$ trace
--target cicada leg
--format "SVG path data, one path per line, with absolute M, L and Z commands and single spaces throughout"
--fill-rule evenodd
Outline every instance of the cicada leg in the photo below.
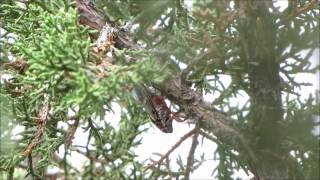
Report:
M 178 122 L 182 122 L 186 121 L 186 118 L 183 118 L 183 120 L 179 114 L 179 112 L 180 111 L 176 112 L 171 111 L 173 105 L 171 104 L 173 103 L 170 103 L 169 110 L 170 108 L 171 118 L 177 121 Z
M 181 116 L 178 115 L 178 113 L 172 112 L 171 111 L 172 117 L 172 118 L 178 122 L 182 122 L 186 121 L 186 118 L 183 118 L 182 120 Z

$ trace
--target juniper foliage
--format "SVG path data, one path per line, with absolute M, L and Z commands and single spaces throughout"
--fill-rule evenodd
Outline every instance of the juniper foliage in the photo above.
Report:
M 1 67 L 0 106 L 1 131 L 0 162 L 1 177 L 11 179 L 26 176 L 34 178 L 50 177 L 46 170 L 56 166 L 63 172 L 54 176 L 75 179 L 79 177 L 86 178 L 114 179 L 189 178 L 191 172 L 197 169 L 205 160 L 204 156 L 198 159 L 193 156 L 196 151 L 198 135 L 213 141 L 219 146 L 214 153 L 219 163 L 213 173 L 217 179 L 230 179 L 236 169 L 251 173 L 258 179 L 301 179 L 319 178 L 319 134 L 312 133 L 319 120 L 319 89 L 305 100 L 300 96 L 300 88 L 312 85 L 294 80 L 298 74 L 315 73 L 319 70 L 319 65 L 315 66 L 310 62 L 310 57 L 319 50 L 319 2 L 315 0 L 289 1 L 287 9 L 280 11 L 272 1 L 257 1 L 193 0 L 192 7 L 187 8 L 183 0 L 168 0 L 154 1 L 138 0 L 106 1 L 98 0 L 86 2 L 96 8 L 97 13 L 102 14 L 105 20 L 117 26 L 122 26 L 129 22 L 140 26 L 129 35 L 142 49 L 119 48 L 115 53 L 117 63 L 100 66 L 100 56 L 91 51 L 99 31 L 79 23 L 79 13 L 73 0 L 30 0 L 24 1 L 2 0 L 0 10 L 1 34 L 0 43 L 1 47 L 0 62 Z M 153 86 L 190 119 L 190 123 L 195 124 L 194 138 L 186 164 L 181 158 L 176 161 L 179 169 L 171 169 L 167 162 L 161 162 L 159 167 L 153 167 L 151 171 L 143 172 L 146 164 L 137 160 L 134 150 L 140 145 L 150 122 L 148 115 L 141 104 L 133 98 L 131 89 L 142 82 Z M 87 157 L 87 162 L 81 171 L 73 167 L 69 155 L 73 150 Z M 73 146 L 71 142 L 77 128 L 88 133 L 87 145 L 83 147 Z M 117 127 L 112 124 L 113 119 L 105 119 L 105 114 L 114 110 L 115 104 L 121 105 L 121 118 Z M 208 107 L 198 97 L 208 93 L 218 96 Z M 233 105 L 233 100 L 246 95 L 246 102 L 239 105 Z M 196 95 L 191 98 L 183 96 L 183 88 Z M 16 136 L 12 131 L 18 126 L 24 130 Z M 65 154 L 63 159 L 55 154 L 63 148 Z M 171 80 L 179 78 L 179 83 L 172 85 Z M 209 114 L 223 114 L 218 118 Z M 242 136 L 247 144 L 240 144 Z M 226 77 L 230 79 L 230 83 L 224 82 Z M 213 127 L 212 123 L 222 125 Z M 47 114 L 44 118 L 40 114 Z

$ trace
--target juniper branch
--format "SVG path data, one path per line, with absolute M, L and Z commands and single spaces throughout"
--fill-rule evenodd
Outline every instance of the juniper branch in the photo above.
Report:
M 162 156 L 159 160 L 155 161 L 152 163 L 148 165 L 144 168 L 144 171 L 148 171 L 146 170 L 153 168 L 158 165 L 159 165 L 167 158 L 168 158 L 169 155 L 182 144 L 185 140 L 193 135 L 195 131 L 195 129 L 192 130 L 188 132 L 188 133 L 181 137 L 179 141 L 174 144 L 167 152 L 163 155 Z

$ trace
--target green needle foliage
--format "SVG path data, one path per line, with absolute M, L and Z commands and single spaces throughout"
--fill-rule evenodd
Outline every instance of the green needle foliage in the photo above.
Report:
M 236 170 L 243 170 L 259 179 L 319 179 L 319 88 L 305 100 L 301 95 L 301 88 L 312 85 L 295 79 L 298 75 L 316 73 L 320 65 L 313 65 L 310 60 L 319 50 L 319 3 L 315 0 L 304 0 L 290 1 L 284 11 L 280 11 L 272 1 L 206 0 L 192 0 L 192 7 L 187 8 L 184 3 L 190 0 L 116 0 L 112 1 L 94 0 L 85 1 L 88 6 L 95 6 L 95 12 L 117 27 L 124 26 L 127 22 L 140 25 L 132 32 L 126 32 L 132 42 L 139 45 L 142 49 L 119 48 L 114 51 L 114 57 L 103 57 L 114 63 L 104 65 L 101 57 L 92 50 L 99 31 L 79 23 L 80 13 L 75 6 L 78 1 L 64 0 L 30 0 L 24 1 L 2 0 L 0 6 L 1 39 L 0 72 L 0 179 L 18 179 L 24 177 L 36 178 L 53 177 L 47 172 L 55 166 L 60 170 L 55 176 L 66 179 L 155 179 L 186 179 L 207 159 L 191 147 L 188 160 L 171 160 L 171 166 L 165 161 L 145 172 L 146 162 L 138 162 L 135 150 L 141 143 L 151 121 L 142 104 L 134 98 L 132 91 L 136 85 L 146 84 L 154 87 L 178 109 L 184 113 L 196 127 L 194 135 L 214 141 L 219 148 L 210 152 L 219 163 L 213 170 L 214 179 L 231 179 Z M 88 159 L 81 169 L 74 168 L 71 152 L 80 153 Z M 83 131 L 87 136 L 83 141 L 88 143 L 83 146 L 74 146 L 71 142 L 76 131 Z M 119 122 L 114 123 L 115 119 L 106 118 L 106 114 L 114 111 L 118 105 L 121 116 Z M 215 94 L 215 100 L 204 105 L 201 97 L 206 94 Z M 210 122 L 218 122 L 219 127 L 211 127 Z M 241 97 L 245 102 L 233 103 Z M 241 143 L 240 138 L 245 138 L 246 146 Z M 191 95 L 185 98 L 186 88 Z M 171 169 L 174 162 L 178 169 Z M 199 141 L 193 141 L 194 149 Z M 64 157 L 56 156 L 63 151 Z
M 106 77 L 100 80 L 96 80 L 96 73 L 100 70 L 88 62 L 90 42 L 88 29 L 77 22 L 78 15 L 76 9 L 72 8 L 66 1 L 56 1 L 52 3 L 39 1 L 25 3 L 27 7 L 16 2 L 10 2 L 0 5 L 5 14 L 12 14 L 14 19 L 7 15 L 2 16 L 5 30 L 16 35 L 14 44 L 10 45 L 8 52 L 12 52 L 15 56 L 27 61 L 27 69 L 22 76 L 13 71 L 1 71 L 5 74 L 10 74 L 13 78 L 13 82 L 2 84 L 1 99 L 1 118 L 2 128 L 8 128 L 4 125 L 21 125 L 25 128 L 21 134 L 21 138 L 16 141 L 18 148 L 10 147 L 5 143 L 12 143 L 6 131 L 1 131 L 1 135 L 6 136 L 1 138 L 1 147 L 7 149 L 1 149 L 0 166 L 3 171 L 18 166 L 25 158 L 20 154 L 32 140 L 37 130 L 37 125 L 39 109 L 43 106 L 44 94 L 48 94 L 51 112 L 48 118 L 45 131 L 36 147 L 32 151 L 32 157 L 39 159 L 36 165 L 31 165 L 27 170 L 33 177 L 42 176 L 41 171 L 50 164 L 57 165 L 53 160 L 53 155 L 64 142 L 67 136 L 66 129 L 59 129 L 58 122 L 68 122 L 68 109 L 77 109 L 77 118 L 81 120 L 81 124 L 89 133 L 88 142 L 92 142 L 96 150 L 90 151 L 90 156 L 97 158 L 102 155 L 111 168 L 107 171 L 102 169 L 99 175 L 116 179 L 126 176 L 128 166 L 142 166 L 134 160 L 134 153 L 131 149 L 140 143 L 140 139 L 136 137 L 146 129 L 139 127 L 146 122 L 147 117 L 133 101 L 129 87 L 148 76 L 157 81 L 163 79 L 164 75 L 157 75 L 158 70 L 154 69 L 149 57 L 143 57 L 139 63 L 131 66 L 126 65 L 117 67 L 113 70 L 106 73 Z M 123 102 L 130 108 L 121 116 L 120 127 L 116 129 L 104 121 L 96 122 L 99 118 L 103 119 L 105 111 L 111 110 L 111 102 Z M 82 174 L 84 178 L 96 173 L 95 166 L 91 163 Z M 7 94 L 16 89 L 23 96 L 11 97 Z M 105 145 L 110 145 L 110 149 L 104 149 Z M 16 115 L 6 114 L 13 111 Z M 104 124 L 96 127 L 95 123 Z M 122 162 L 115 165 L 115 161 Z M 1 45 L 6 45 L 6 41 Z

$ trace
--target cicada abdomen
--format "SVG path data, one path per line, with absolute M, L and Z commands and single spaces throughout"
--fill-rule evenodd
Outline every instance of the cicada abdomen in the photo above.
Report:
M 171 133 L 173 132 L 172 121 L 171 112 L 166 103 L 164 98 L 161 96 L 157 95 L 149 90 L 148 88 L 142 85 L 140 85 L 136 87 L 135 86 L 134 91 L 137 96 L 138 100 L 142 103 L 145 109 L 148 113 L 152 121 L 162 132 L 167 133 Z

